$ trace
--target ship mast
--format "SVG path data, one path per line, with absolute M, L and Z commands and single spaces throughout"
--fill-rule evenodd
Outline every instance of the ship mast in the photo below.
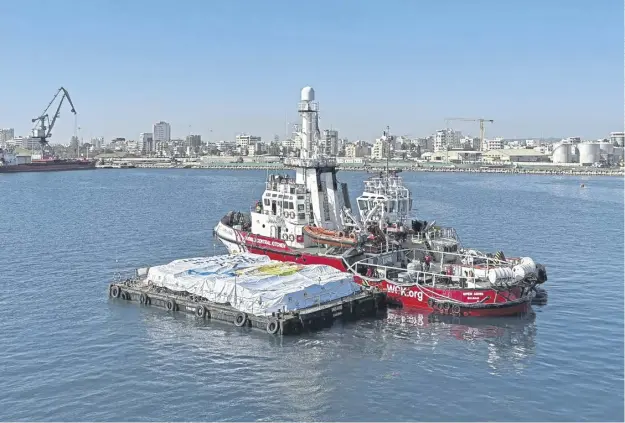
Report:
M 298 133 L 301 139 L 300 157 L 285 160 L 285 164 L 293 166 L 296 171 L 296 183 L 305 185 L 310 195 L 310 211 L 316 226 L 334 230 L 342 230 L 343 203 L 336 177 L 337 170 L 335 158 L 325 156 L 318 148 L 320 134 L 318 113 L 319 109 L 318 104 L 315 100 L 315 92 L 312 87 L 308 86 L 302 89 L 297 111 L 301 117 L 301 127 Z

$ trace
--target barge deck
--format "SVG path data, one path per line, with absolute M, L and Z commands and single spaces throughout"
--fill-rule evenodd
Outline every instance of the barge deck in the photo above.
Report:
M 165 288 L 155 286 L 143 279 L 127 279 L 123 281 L 109 283 L 109 296 L 114 299 L 136 302 L 146 306 L 154 306 L 162 308 L 170 312 L 182 312 L 194 315 L 201 319 L 209 319 L 232 323 L 239 327 L 250 327 L 262 330 L 274 335 L 296 335 L 306 331 L 312 331 L 332 326 L 335 320 L 351 321 L 369 317 L 376 317 L 387 310 L 386 294 L 376 289 L 364 290 L 342 298 L 294 311 L 272 313 L 268 316 L 251 314 L 242 312 L 228 304 L 220 304 L 186 293 L 175 292 Z

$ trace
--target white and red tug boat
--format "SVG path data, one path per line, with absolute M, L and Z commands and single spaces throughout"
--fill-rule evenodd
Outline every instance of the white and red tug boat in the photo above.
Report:
M 445 315 L 464 316 L 498 316 L 519 314 L 529 310 L 532 302 L 546 297 L 546 292 L 537 286 L 547 280 L 545 267 L 528 258 L 505 258 L 502 252 L 487 254 L 463 248 L 454 229 L 440 227 L 428 222 L 411 219 L 412 197 L 399 175 L 388 171 L 365 181 L 365 190 L 357 200 L 358 218 L 352 213 L 347 184 L 338 182 L 335 159 L 317 154 L 318 126 L 318 108 L 312 87 L 304 87 L 298 109 L 302 119 L 301 131 L 302 147 L 300 157 L 285 160 L 295 171 L 295 177 L 284 175 L 270 175 L 261 199 L 247 212 L 231 211 L 223 217 L 214 229 L 214 233 L 231 253 L 248 252 L 267 255 L 270 259 L 305 264 L 323 264 L 354 273 L 356 282 L 367 287 L 376 287 L 387 292 L 389 299 L 402 305 Z

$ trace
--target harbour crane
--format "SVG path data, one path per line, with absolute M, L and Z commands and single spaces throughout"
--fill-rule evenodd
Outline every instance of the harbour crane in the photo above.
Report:
M 43 152 L 48 144 L 48 138 L 50 138 L 52 130 L 60 113 L 60 109 L 66 97 L 71 107 L 71 112 L 76 116 L 76 111 L 72 101 L 68 92 L 64 87 L 60 87 L 57 91 L 53 98 L 49 103 L 46 108 L 40 116 L 32 119 L 32 123 L 36 123 L 32 131 L 32 138 L 38 139 Z M 48 111 L 61 92 L 62 94 L 61 99 L 51 121 L 49 118 Z
M 446 118 L 445 121 L 448 122 L 453 120 L 460 121 L 476 121 L 480 123 L 480 141 L 479 150 L 482 151 L 484 147 L 484 135 L 485 129 L 484 124 L 485 122 L 494 123 L 494 120 L 490 119 L 478 118 Z

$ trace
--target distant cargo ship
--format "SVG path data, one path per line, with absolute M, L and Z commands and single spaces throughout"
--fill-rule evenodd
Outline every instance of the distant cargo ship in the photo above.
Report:
M 96 164 L 96 160 L 76 159 L 68 159 L 48 158 L 37 160 L 32 160 L 30 156 L 19 156 L 0 150 L 0 173 L 27 172 L 56 171 L 94 169 Z

